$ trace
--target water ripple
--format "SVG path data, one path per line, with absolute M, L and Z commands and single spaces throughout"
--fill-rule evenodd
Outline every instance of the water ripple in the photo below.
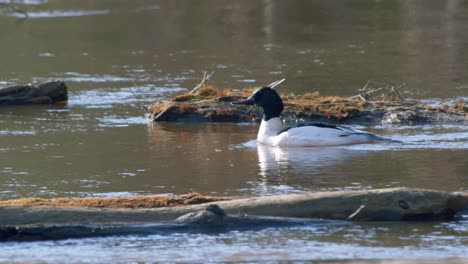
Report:
M 67 11 L 63 11 L 55 10 L 53 11 L 44 11 L 28 12 L 28 18 L 32 19 L 45 18 L 50 18 L 71 17 L 90 16 L 97 15 L 105 15 L 110 13 L 110 11 L 108 10 L 93 10 L 87 11 L 83 10 Z M 12 13 L 7 15 L 10 16 L 20 18 L 24 18 L 24 14 L 20 13 Z
M 108 108 L 113 105 L 135 103 L 143 102 L 152 103 L 158 98 L 167 93 L 171 93 L 186 90 L 182 88 L 173 88 L 157 87 L 150 85 L 142 86 L 122 88 L 114 89 L 108 88 L 89 90 L 75 93 L 71 93 L 69 104 L 71 106 L 84 106 L 90 108 Z

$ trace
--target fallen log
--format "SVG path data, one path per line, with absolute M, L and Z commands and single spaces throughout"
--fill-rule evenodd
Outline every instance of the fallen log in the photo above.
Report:
M 453 218 L 456 213 L 468 206 L 468 194 L 453 194 L 445 192 L 421 189 L 401 188 L 389 188 L 372 190 L 323 192 L 247 198 L 194 205 L 143 209 L 113 208 L 68 207 L 60 206 L 0 206 L 0 226 L 14 226 L 35 224 L 124 223 L 172 221 L 183 215 L 206 209 L 207 205 L 214 204 L 219 205 L 229 216 L 243 216 L 241 215 L 311 218 L 362 221 L 394 221 L 448 219 Z
M 14 86 L 0 89 L 0 105 L 16 105 L 39 104 L 61 104 L 65 103 L 68 99 L 67 91 L 67 87 L 63 81 L 52 81 L 36 85 L 28 85 Z
M 359 98 L 346 98 L 335 96 L 322 96 L 317 92 L 300 95 L 284 94 L 280 95 L 286 105 L 282 117 L 287 121 L 323 122 L 342 123 L 356 123 L 379 124 L 383 123 L 400 124 L 424 124 L 429 123 L 468 122 L 468 106 L 462 101 L 446 104 L 442 103 L 437 106 L 431 106 L 415 100 L 396 101 L 392 100 L 363 100 Z M 253 89 L 246 89 L 238 91 L 228 90 L 221 91 L 212 86 L 204 85 L 194 92 L 179 95 L 166 102 L 155 102 L 147 107 L 148 118 L 155 122 L 167 121 L 172 122 L 200 121 L 217 122 L 245 122 L 260 121 L 262 116 L 261 109 L 247 106 L 229 104 L 230 102 L 245 98 L 252 93 Z
M 11 240 L 35 240 L 104 235 L 129 234 L 142 234 L 179 231 L 196 231 L 201 229 L 222 228 L 228 230 L 234 228 L 259 228 L 271 226 L 288 225 L 319 224 L 318 219 L 357 221 L 397 221 L 420 220 L 442 220 L 453 219 L 458 212 L 468 208 L 468 194 L 454 194 L 431 190 L 404 188 L 391 188 L 374 190 L 323 192 L 237 199 L 192 205 L 155 208 L 96 208 L 69 206 L 14 206 L 4 205 L 0 206 L 0 241 Z

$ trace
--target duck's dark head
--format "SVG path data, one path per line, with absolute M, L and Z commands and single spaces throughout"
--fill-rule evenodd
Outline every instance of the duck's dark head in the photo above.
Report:
M 279 117 L 283 110 L 284 106 L 281 98 L 277 92 L 273 89 L 269 87 L 264 87 L 255 91 L 251 96 L 246 99 L 238 101 L 232 102 L 233 104 L 256 105 L 262 107 L 264 111 L 264 115 L 263 120 L 267 121 L 272 118 Z

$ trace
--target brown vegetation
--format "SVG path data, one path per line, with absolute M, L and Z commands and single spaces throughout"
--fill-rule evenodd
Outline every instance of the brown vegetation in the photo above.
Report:
M 468 108 L 462 101 L 451 104 L 442 104 L 438 106 L 429 106 L 416 101 L 403 101 L 399 94 L 375 96 L 375 90 L 371 90 L 374 96 L 364 93 L 349 98 L 334 96 L 321 96 L 319 92 L 315 92 L 298 95 L 290 93 L 281 95 L 285 105 L 283 117 L 290 118 L 300 118 L 306 121 L 333 122 L 337 123 L 348 122 L 373 123 L 418 123 L 441 122 L 468 122 Z M 238 91 L 228 90 L 219 90 L 212 86 L 204 84 L 197 89 L 177 96 L 168 102 L 156 102 L 148 107 L 148 117 L 155 121 L 182 121 L 189 120 L 222 122 L 223 121 L 235 121 L 233 122 L 258 120 L 262 117 L 261 109 L 242 105 L 231 105 L 230 102 L 248 97 L 255 88 L 248 88 Z M 394 93 L 397 89 L 388 89 Z
M 0 201 L 0 206 L 62 206 L 83 207 L 106 208 L 149 208 L 168 207 L 199 204 L 210 202 L 230 200 L 233 198 L 229 197 L 222 197 L 206 196 L 193 192 L 186 195 L 170 196 L 155 196 L 157 195 L 147 196 L 119 197 L 113 198 L 56 198 L 52 199 L 34 198 L 25 198 L 10 200 Z

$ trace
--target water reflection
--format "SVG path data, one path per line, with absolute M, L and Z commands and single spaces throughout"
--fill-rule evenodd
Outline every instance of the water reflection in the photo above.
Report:
M 331 180 L 328 174 L 333 171 L 333 167 L 340 167 L 351 159 L 365 154 L 365 151 L 360 151 L 348 150 L 340 146 L 326 147 L 282 148 L 266 146 L 261 144 L 257 144 L 257 151 L 261 178 L 257 184 L 257 188 L 260 195 L 268 195 L 286 193 L 307 191 L 315 185 L 321 185 Z
M 328 166 L 333 166 L 337 164 L 346 162 L 350 157 L 358 155 L 363 152 L 355 151 L 350 151 L 340 147 L 319 147 L 297 148 L 282 148 L 266 146 L 259 143 L 257 147 L 258 152 L 260 171 L 261 169 L 261 175 L 265 177 L 274 172 L 305 173 L 313 173 L 321 167 Z

